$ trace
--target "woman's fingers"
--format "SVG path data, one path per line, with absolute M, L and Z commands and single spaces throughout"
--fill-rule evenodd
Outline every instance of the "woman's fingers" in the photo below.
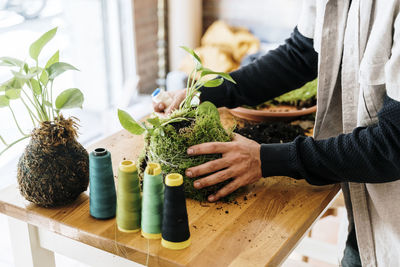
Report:
M 186 172 L 186 176 L 191 177 L 197 177 L 211 173 L 221 170 L 228 167 L 230 164 L 225 158 L 221 158 L 211 161 L 207 162 L 201 165 L 187 169 Z
M 213 202 L 214 202 L 230 194 L 242 186 L 242 183 L 240 178 L 237 178 L 225 186 L 216 193 L 214 195 L 210 195 L 208 198 L 208 201 Z
M 173 100 L 171 104 L 165 111 L 166 114 L 170 114 L 177 109 L 178 109 L 182 101 L 185 99 L 186 95 L 186 91 L 180 91 L 175 94 L 173 94 Z
M 232 149 L 232 145 L 231 142 L 208 142 L 210 143 L 205 143 L 193 146 L 188 148 L 187 153 L 192 156 L 196 155 L 211 154 L 221 154 L 227 152 L 231 149 Z
M 217 184 L 226 180 L 232 177 L 234 173 L 232 169 L 230 168 L 227 169 L 219 171 L 204 178 L 199 179 L 195 181 L 194 182 L 194 187 L 197 189 Z
M 160 113 L 160 112 L 164 112 L 165 108 L 165 104 L 161 102 L 159 103 L 157 103 L 153 102 L 152 105 L 153 103 L 153 107 L 154 111 Z
M 179 108 L 179 106 L 186 96 L 186 89 L 182 89 L 182 90 L 167 92 L 168 96 L 172 99 L 172 103 L 167 107 L 164 102 L 157 103 L 153 102 L 153 108 L 155 112 L 159 113 L 163 116 L 169 115 L 171 113 L 175 110 Z

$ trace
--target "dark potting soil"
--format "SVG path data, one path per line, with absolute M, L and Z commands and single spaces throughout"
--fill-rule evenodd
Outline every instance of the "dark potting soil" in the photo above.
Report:
M 183 121 L 173 122 L 169 124 L 172 125 L 174 127 L 177 132 L 179 132 L 180 129 L 188 127 L 192 124 L 192 121 L 189 121 L 185 120 Z
M 294 105 L 296 108 L 300 110 L 300 109 L 309 108 L 316 105 L 316 97 L 312 97 L 312 98 L 305 100 L 300 100 L 295 102 L 297 103 L 286 102 L 282 102 L 280 103 L 276 101 L 272 101 L 272 104 L 279 105 Z
M 297 125 L 291 125 L 290 123 L 280 122 L 264 122 L 257 124 L 252 124 L 246 123 L 243 127 L 235 129 L 234 132 L 253 140 L 259 143 L 284 143 L 293 141 L 298 135 L 305 136 L 305 130 Z

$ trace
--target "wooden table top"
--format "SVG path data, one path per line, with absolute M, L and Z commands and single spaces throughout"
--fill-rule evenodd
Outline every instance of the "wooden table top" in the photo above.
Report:
M 42 208 L 27 201 L 20 195 L 16 185 L 0 190 L 0 212 L 62 235 L 142 264 L 146 263 L 147 254 L 149 250 L 149 266 L 275 266 L 283 262 L 301 238 L 327 207 L 341 189 L 339 185 L 318 187 L 286 177 L 269 177 L 247 187 L 244 193 L 233 203 L 201 203 L 188 199 L 187 205 L 192 243 L 190 247 L 180 251 L 169 250 L 162 247 L 160 240 L 146 240 L 138 233 L 127 234 L 116 230 L 116 219 L 96 220 L 89 215 L 89 198 L 87 192 L 83 193 L 75 202 L 67 206 L 58 208 Z M 119 162 L 125 159 L 136 159 L 143 146 L 142 136 L 134 136 L 123 130 L 89 147 L 89 152 L 96 147 L 105 147 L 111 152 L 115 175 Z M 232 124 L 232 118 L 225 109 L 220 111 L 224 121 Z

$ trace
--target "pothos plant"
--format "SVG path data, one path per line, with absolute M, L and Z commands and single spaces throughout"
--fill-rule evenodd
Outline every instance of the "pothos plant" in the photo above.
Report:
M 0 136 L 1 141 L 5 146 L 0 155 L 16 143 L 30 137 L 30 141 L 18 163 L 18 180 L 21 192 L 28 200 L 43 206 L 53 206 L 68 203 L 77 197 L 82 191 L 86 190 L 88 182 L 88 156 L 86 150 L 76 141 L 78 125 L 73 118 L 65 119 L 59 111 L 66 109 L 81 107 L 84 100 L 82 92 L 76 88 L 70 88 L 63 91 L 54 99 L 53 94 L 53 86 L 56 78 L 67 70 L 79 70 L 69 63 L 59 61 L 60 52 L 56 51 L 43 66 L 39 64 L 39 57 L 42 50 L 45 46 L 56 34 L 58 28 L 54 28 L 44 34 L 29 46 L 30 60 L 22 60 L 11 57 L 0 57 L 0 65 L 9 68 L 11 77 L 0 85 L 0 108 L 8 109 L 21 135 L 17 140 L 9 142 Z M 23 131 L 12 107 L 14 101 L 21 101 L 32 123 L 33 130 L 30 134 Z
M 212 103 L 207 101 L 199 103 L 200 88 L 205 87 L 217 87 L 225 81 L 235 83 L 235 82 L 229 74 L 221 72 L 216 72 L 203 66 L 200 58 L 192 49 L 185 47 L 181 47 L 192 56 L 195 66 L 188 78 L 187 83 L 186 96 L 180 105 L 179 108 L 165 118 L 161 118 L 155 114 L 144 122 L 136 122 L 126 111 L 118 110 L 118 115 L 121 125 L 132 134 L 139 135 L 145 134 L 145 145 L 143 153 L 138 159 L 139 173 L 141 177 L 147 162 L 153 162 L 160 163 L 165 174 L 176 172 L 184 175 L 184 186 L 187 197 L 204 202 L 210 194 L 214 193 L 229 182 L 229 180 L 214 186 L 201 189 L 194 189 L 193 184 L 194 180 L 185 176 L 185 169 L 222 157 L 218 154 L 212 155 L 190 156 L 186 154 L 187 148 L 193 145 L 208 142 L 227 142 L 232 140 L 232 131 L 224 129 L 221 123 L 218 110 Z

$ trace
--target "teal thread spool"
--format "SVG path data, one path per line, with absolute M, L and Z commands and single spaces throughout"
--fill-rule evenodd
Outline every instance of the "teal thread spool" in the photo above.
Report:
M 161 173 L 161 166 L 156 163 L 148 163 L 145 171 L 143 183 L 142 215 L 141 221 L 142 231 L 142 236 L 148 239 L 160 239 L 161 237 L 162 218 L 163 208 L 164 188 L 163 181 L 163 177 Z
M 97 219 L 107 219 L 115 217 L 116 211 L 116 193 L 113 174 L 111 159 L 111 153 L 104 148 L 97 148 L 89 154 L 89 169 L 90 191 L 90 212 L 91 216 Z
M 134 162 L 129 160 L 125 160 L 120 163 L 118 171 L 117 205 L 117 214 L 116 218 L 118 229 L 123 232 L 127 232 L 130 233 L 139 231 L 141 227 L 141 198 L 138 175 L 137 168 Z

